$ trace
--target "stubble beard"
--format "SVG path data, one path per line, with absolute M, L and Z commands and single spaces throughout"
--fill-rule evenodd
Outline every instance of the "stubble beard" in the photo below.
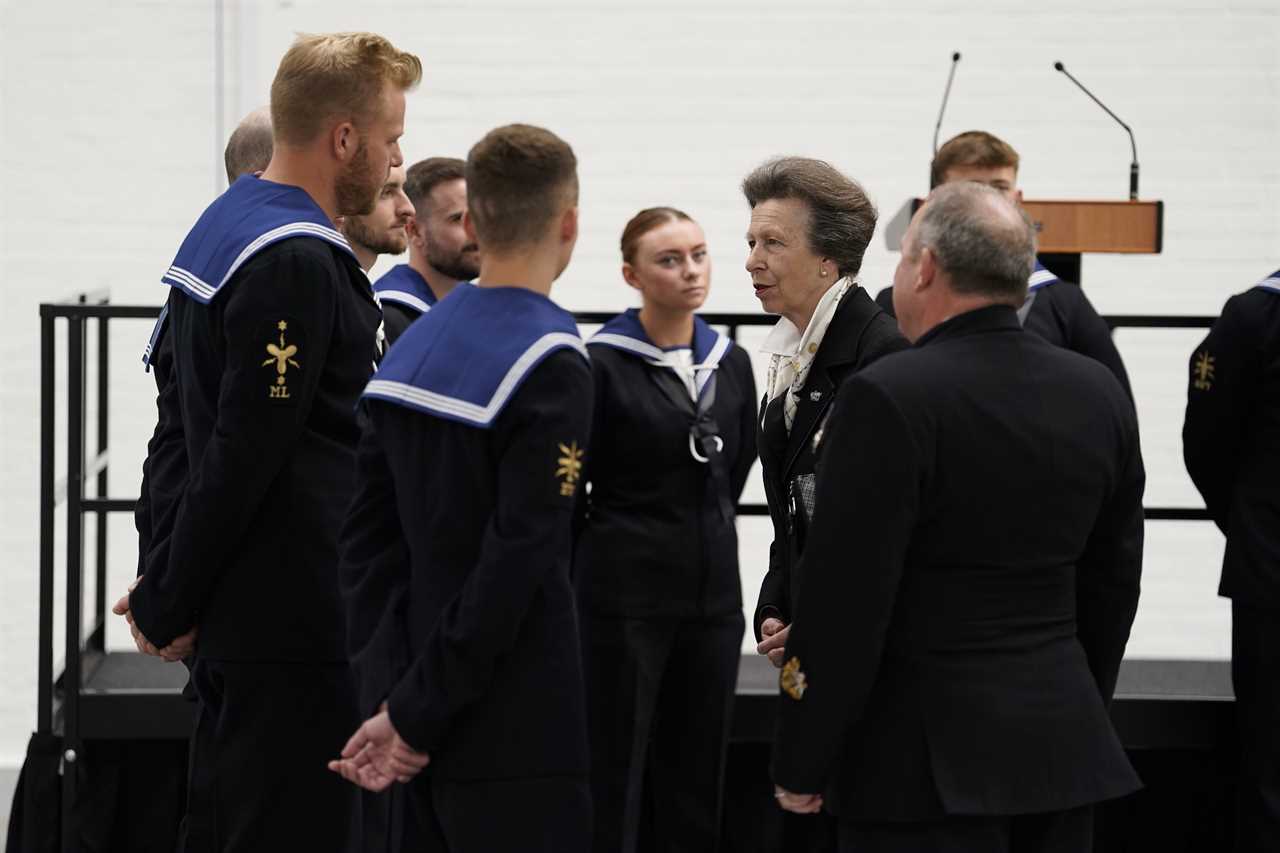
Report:
M 350 164 L 337 177 L 334 188 L 338 215 L 345 216 L 363 216 L 372 212 L 375 206 L 379 191 L 386 177 L 378 178 L 374 173 L 370 160 L 368 147 L 363 137 L 358 140 L 357 151 Z
M 479 274 L 479 263 L 470 259 L 466 256 L 475 250 L 475 245 L 467 245 L 458 251 L 448 255 L 435 243 L 428 237 L 426 243 L 426 249 L 429 260 L 430 266 L 442 274 L 457 281 L 466 281 L 475 279 Z
M 348 240 L 362 246 L 376 254 L 399 255 L 407 249 L 408 237 L 402 225 L 395 230 L 379 232 L 369 227 L 359 218 L 348 217 L 344 222 L 343 230 Z

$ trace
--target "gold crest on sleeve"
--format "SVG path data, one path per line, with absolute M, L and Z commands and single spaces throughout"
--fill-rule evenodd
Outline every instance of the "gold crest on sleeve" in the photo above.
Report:
M 276 373 L 275 383 L 269 387 L 269 399 L 289 399 L 290 395 L 287 383 L 287 371 L 290 366 L 300 369 L 301 365 L 294 357 L 300 351 L 296 345 L 286 343 L 285 334 L 289 324 L 282 319 L 277 325 L 279 332 L 279 343 L 269 342 L 265 349 L 269 357 L 260 364 L 264 367 L 274 364 Z
M 1211 389 L 1215 371 L 1215 359 L 1206 351 L 1202 351 L 1193 365 L 1193 386 L 1196 390 L 1207 391 Z
M 558 448 L 561 455 L 557 460 L 556 478 L 560 480 L 560 495 L 568 497 L 572 497 L 575 493 L 581 475 L 585 450 L 578 448 L 576 440 L 567 445 L 563 443 L 558 444 Z
M 801 700 L 807 688 L 807 680 L 805 675 L 800 669 L 800 661 L 796 656 L 786 662 L 781 671 L 780 682 L 781 689 L 791 698 L 797 701 Z

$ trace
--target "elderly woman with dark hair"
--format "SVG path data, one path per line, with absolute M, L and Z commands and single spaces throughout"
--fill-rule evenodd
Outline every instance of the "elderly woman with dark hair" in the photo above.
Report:
M 908 347 L 892 317 L 882 311 L 859 284 L 858 274 L 876 223 L 876 211 L 860 185 L 824 161 L 788 156 L 764 163 L 745 178 L 741 187 L 751 208 L 746 267 L 765 311 L 782 315 L 761 349 L 770 357 L 757 446 L 775 535 L 753 622 L 760 652 L 780 668 L 797 593 L 795 572 L 813 513 L 814 484 L 821 457 L 823 429 L 842 379 L 882 356 Z M 781 685 L 790 693 L 804 690 L 784 669 Z

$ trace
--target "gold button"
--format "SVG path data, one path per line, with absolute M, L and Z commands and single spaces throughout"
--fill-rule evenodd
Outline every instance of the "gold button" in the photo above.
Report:
M 816 353 L 818 349 L 818 346 L 816 342 L 811 342 L 808 346 L 808 353 L 812 354 Z

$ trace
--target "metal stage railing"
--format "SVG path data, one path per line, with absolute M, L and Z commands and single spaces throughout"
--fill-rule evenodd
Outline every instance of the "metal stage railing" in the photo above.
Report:
M 41 355 L 39 546 L 39 626 L 37 731 L 62 736 L 64 768 L 76 765 L 86 739 L 182 737 L 182 708 L 175 712 L 178 722 L 152 725 L 139 716 L 146 701 L 164 700 L 176 708 L 177 692 L 172 675 L 155 683 L 118 690 L 86 689 L 95 672 L 108 670 L 105 639 L 108 538 L 107 514 L 133 511 L 136 499 L 109 497 L 110 323 L 115 320 L 153 319 L 159 315 L 159 307 L 111 305 L 107 290 L 79 294 L 68 301 L 40 305 Z M 54 677 L 55 510 L 66 503 L 65 536 L 65 657 L 63 673 Z M 65 438 L 66 476 L 56 479 L 57 356 L 56 325 L 60 320 L 67 323 L 66 434 Z M 1104 318 L 1114 328 L 1205 328 L 1216 318 L 1209 316 L 1120 315 Z M 96 516 L 94 562 L 95 586 L 92 627 L 84 633 L 85 517 Z M 775 319 L 765 314 L 711 313 L 701 315 L 710 324 L 724 328 L 735 341 L 742 327 L 770 325 Z M 1203 508 L 1147 507 L 1144 514 L 1149 520 L 1204 521 L 1210 517 Z M 63 772 L 63 842 L 73 837 L 68 824 L 75 799 L 77 772 Z M 90 360 L 96 367 L 96 411 L 90 424 L 87 397 Z M 583 324 L 602 324 L 614 315 L 608 312 L 581 312 L 575 316 Z M 738 508 L 742 515 L 767 515 L 764 504 L 745 503 Z M 88 331 L 96 329 L 96 340 L 91 352 Z M 94 443 L 92 456 L 85 448 L 91 434 Z

